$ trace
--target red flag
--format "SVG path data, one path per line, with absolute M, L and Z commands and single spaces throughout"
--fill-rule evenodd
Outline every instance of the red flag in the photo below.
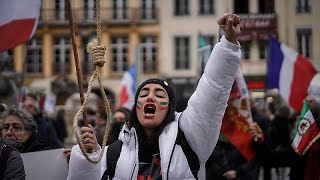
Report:
M 16 46 L 25 42 L 31 38 L 35 31 L 37 26 L 41 4 L 41 0 L 1 0 L 0 13 L 0 52 L 16 47 Z
M 249 134 L 249 124 L 247 120 L 242 116 L 238 113 L 238 108 L 234 107 L 230 102 L 225 113 L 222 123 L 221 131 L 228 139 L 241 153 L 247 160 L 251 160 L 255 155 L 256 153 L 252 146 L 253 137 Z
M 221 131 L 226 138 L 236 147 L 247 160 L 251 160 L 256 154 L 256 153 L 252 146 L 253 137 L 249 134 L 249 122 L 252 122 L 251 113 L 248 100 L 249 95 L 245 83 L 242 73 L 238 70 L 237 76 L 232 88 L 229 99 L 227 108 L 223 117 Z

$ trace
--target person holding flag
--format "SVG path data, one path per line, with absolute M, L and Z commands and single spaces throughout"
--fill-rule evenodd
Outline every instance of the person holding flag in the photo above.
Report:
M 230 95 L 227 109 L 222 122 L 222 126 L 218 142 L 206 165 L 207 171 L 207 179 L 238 179 L 253 180 L 258 179 L 260 163 L 260 153 L 264 146 L 264 132 L 260 127 L 263 122 L 257 119 L 255 114 L 254 118 L 251 113 L 251 104 L 249 100 L 249 93 L 244 79 L 242 74 L 239 70 Z
M 296 159 L 294 164 L 292 165 L 290 173 L 290 180 L 302 180 L 300 179 L 308 180 L 320 180 L 320 118 L 320 98 L 310 93 L 305 99 L 302 111 L 298 121 L 297 130 L 293 141 L 292 146 L 296 153 Z

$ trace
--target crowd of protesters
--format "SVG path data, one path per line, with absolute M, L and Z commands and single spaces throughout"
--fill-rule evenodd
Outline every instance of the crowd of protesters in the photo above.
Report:
M 293 112 L 288 105 L 270 103 L 267 108 L 263 108 L 252 103 L 251 109 L 253 120 L 260 128 L 263 134 L 263 141 L 253 141 L 252 145 L 256 152 L 256 156 L 252 159 L 248 161 L 232 143 L 228 139 L 221 135 L 215 148 L 206 165 L 207 171 L 207 179 L 231 179 L 252 180 L 261 179 L 268 180 L 272 179 L 309 180 L 315 180 L 320 178 L 320 138 L 315 141 L 304 155 L 298 155 L 292 146 L 295 133 L 297 133 L 297 126 L 300 116 L 300 112 Z M 305 99 L 315 119 L 318 128 L 320 129 L 320 119 L 319 115 L 320 109 L 320 97 L 309 92 L 309 94 Z
M 269 104 L 268 109 L 261 108 L 261 106 L 257 106 L 252 99 L 251 107 L 251 111 L 253 119 L 251 126 L 257 126 L 259 138 L 252 142 L 252 146 L 256 151 L 256 156 L 252 159 L 249 162 L 232 143 L 225 137 L 221 134 L 214 150 L 206 164 L 206 173 L 207 179 L 238 179 L 249 180 L 262 179 L 266 180 L 273 179 L 275 175 L 279 179 L 289 178 L 293 180 L 306 179 L 318 179 L 320 171 L 320 139 L 313 143 L 306 154 L 302 156 L 298 155 L 291 146 L 295 134 L 297 130 L 297 123 L 301 112 L 293 112 L 288 105 L 279 105 Z M 38 105 L 35 97 L 30 94 L 25 100 L 22 106 L 18 107 L 8 107 L 2 103 L 0 108 L 1 112 L 0 121 L 2 144 L 5 139 L 7 144 L 10 144 L 7 140 L 11 141 L 11 145 L 16 150 L 21 153 L 39 151 L 64 147 L 64 140 L 67 136 L 67 130 L 64 110 L 59 110 L 54 120 L 45 117 Z M 112 122 L 107 145 L 111 144 L 117 140 L 122 126 L 129 119 L 130 111 L 124 108 L 117 108 L 112 115 Z M 94 114 L 94 119 L 91 123 L 99 144 L 102 145 L 107 116 L 105 112 L 90 112 Z M 308 103 L 319 129 L 320 129 L 320 97 L 310 94 L 305 99 Z M 17 157 L 17 153 L 12 153 L 12 160 L 21 161 L 21 158 Z M 19 173 L 17 168 L 13 173 L 22 177 L 24 173 Z M 66 154 L 70 155 L 70 150 Z

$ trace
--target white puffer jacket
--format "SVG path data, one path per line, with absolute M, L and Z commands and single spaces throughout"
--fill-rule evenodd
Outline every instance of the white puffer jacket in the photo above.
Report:
M 205 180 L 205 163 L 212 152 L 217 142 L 224 113 L 227 106 L 227 102 L 239 65 L 241 55 L 240 46 L 231 43 L 223 36 L 220 42 L 216 44 L 211 54 L 203 75 L 200 80 L 197 88 L 189 100 L 186 110 L 182 113 L 182 117 L 179 119 L 180 114 L 176 112 L 176 120 L 168 125 L 159 137 L 159 144 L 161 161 L 162 179 L 166 180 L 169 179 L 177 180 L 188 179 L 194 179 L 188 164 L 187 159 L 179 145 L 175 145 L 175 142 L 178 130 L 178 124 L 184 133 L 189 144 L 198 157 L 200 165 L 198 176 L 200 180 Z M 125 126 L 120 134 L 119 138 L 123 143 L 120 156 L 117 162 L 114 179 L 118 180 L 132 180 L 137 178 L 139 166 L 138 153 L 138 145 L 136 133 L 134 128 L 129 129 Z M 69 164 L 68 180 L 100 180 L 106 168 L 106 158 L 107 146 L 102 160 L 97 164 L 93 164 L 87 161 L 80 150 L 78 145 L 73 147 Z M 100 150 L 91 154 L 92 158 L 97 158 Z M 124 133 L 125 128 L 129 133 Z

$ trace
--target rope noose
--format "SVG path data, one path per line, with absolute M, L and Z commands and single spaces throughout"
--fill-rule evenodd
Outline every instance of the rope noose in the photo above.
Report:
M 87 52 L 92 53 L 93 59 L 93 63 L 95 67 L 94 71 L 91 77 L 88 85 L 88 89 L 86 94 L 84 102 L 74 118 L 74 122 L 73 126 L 75 135 L 80 148 L 82 152 L 88 161 L 94 163 L 98 163 L 102 158 L 108 137 L 108 134 L 110 126 L 110 109 L 109 102 L 106 95 L 103 87 L 101 81 L 101 76 L 100 71 L 103 66 L 105 62 L 104 59 L 106 48 L 104 45 L 101 45 L 101 31 L 100 8 L 100 0 L 97 0 L 96 3 L 97 15 L 96 13 L 97 23 L 97 39 L 95 39 L 89 43 L 88 42 L 87 48 Z M 98 158 L 96 160 L 92 160 L 87 153 L 84 148 L 79 135 L 78 132 L 78 121 L 79 117 L 83 112 L 88 102 L 89 97 L 92 89 L 93 83 L 96 77 L 97 77 L 101 94 L 103 98 L 105 107 L 105 111 L 107 114 L 107 119 L 106 128 L 103 140 L 102 149 L 100 153 Z

